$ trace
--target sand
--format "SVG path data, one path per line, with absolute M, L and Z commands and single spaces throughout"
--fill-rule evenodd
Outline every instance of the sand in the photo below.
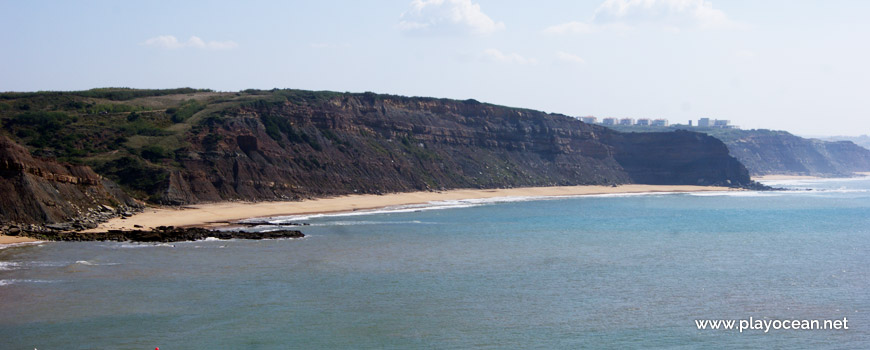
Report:
M 19 243 L 30 242 L 34 242 L 38 241 L 38 240 L 26 237 L 13 236 L 9 236 L 0 234 L 0 245 Z
M 599 186 L 580 186 L 534 187 L 506 189 L 464 189 L 430 192 L 393 193 L 382 195 L 353 195 L 298 201 L 276 202 L 226 202 L 186 206 L 181 208 L 151 207 L 140 213 L 126 219 L 116 218 L 88 231 L 99 232 L 111 229 L 138 229 L 137 225 L 145 229 L 160 226 L 203 226 L 210 227 L 228 225 L 237 220 L 260 217 L 335 212 L 346 212 L 355 210 L 380 208 L 400 205 L 421 204 L 433 201 L 506 197 L 545 196 L 566 196 L 623 193 L 719 191 L 735 191 L 731 188 L 707 186 L 667 185 L 624 185 L 619 187 Z

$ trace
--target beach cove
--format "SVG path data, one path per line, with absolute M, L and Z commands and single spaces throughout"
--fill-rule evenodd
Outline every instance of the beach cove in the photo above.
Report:
M 440 201 L 486 199 L 504 197 L 549 197 L 618 194 L 703 192 L 716 191 L 741 191 L 733 188 L 712 186 L 669 185 L 649 185 L 631 184 L 616 187 L 606 186 L 570 186 L 532 187 L 497 189 L 460 189 L 440 191 L 425 191 L 376 195 L 352 195 L 312 199 L 299 201 L 261 202 L 225 202 L 190 205 L 179 208 L 171 207 L 149 207 L 143 212 L 127 218 L 118 218 L 112 219 L 96 228 L 84 232 L 99 232 L 109 230 L 126 230 L 167 226 L 191 226 L 218 227 L 231 225 L 240 220 L 264 217 L 345 212 L 376 209 L 396 206 L 422 204 Z
M 63 348 L 82 343 L 81 348 L 189 348 L 193 349 L 290 348 L 372 349 L 389 348 L 599 348 L 603 342 L 621 348 L 667 348 L 680 347 L 721 349 L 763 347 L 818 348 L 867 348 L 870 338 L 860 324 L 868 324 L 867 266 L 870 178 L 777 180 L 786 191 L 716 191 L 495 198 L 385 208 L 257 220 L 277 223 L 304 222 L 305 238 L 264 240 L 204 240 L 166 243 L 114 242 L 50 242 L 0 249 L 0 292 L 8 303 L 0 303 L 0 336 L 8 348 Z M 728 332 L 698 329 L 694 320 L 715 319 L 848 319 L 850 330 Z M 270 230 L 276 226 L 243 227 L 249 231 Z

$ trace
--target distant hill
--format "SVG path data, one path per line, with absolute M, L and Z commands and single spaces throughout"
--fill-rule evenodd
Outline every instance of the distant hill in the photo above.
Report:
M 833 142 L 840 141 L 850 141 L 866 149 L 870 149 L 870 136 L 866 135 L 859 136 L 843 136 L 821 137 L 817 138 L 824 141 L 829 141 Z
M 753 175 L 782 174 L 820 176 L 826 177 L 849 176 L 856 172 L 870 172 L 870 150 L 859 146 L 850 141 L 826 141 L 799 137 L 784 131 L 757 129 L 751 130 L 677 126 L 671 127 L 614 126 L 615 130 L 626 132 L 657 132 L 682 129 L 706 133 L 723 141 L 728 147 L 730 154 L 742 162 Z
M 642 135 L 618 133 L 607 128 L 584 124 L 568 116 L 477 102 L 368 93 L 346 93 L 293 90 L 247 90 L 235 93 L 188 89 L 157 90 L 98 89 L 79 92 L 0 93 L 0 131 L 27 148 L 35 157 L 87 166 L 117 184 L 134 197 L 156 203 L 179 204 L 227 200 L 277 200 L 360 193 L 376 193 L 453 188 L 486 188 L 565 185 L 603 185 L 633 183 L 722 185 L 743 186 L 750 184 L 747 169 L 730 155 L 723 142 L 703 134 L 682 131 Z

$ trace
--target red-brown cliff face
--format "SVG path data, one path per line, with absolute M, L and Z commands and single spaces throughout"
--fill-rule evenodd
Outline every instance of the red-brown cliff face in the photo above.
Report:
M 188 140 L 192 147 L 179 160 L 183 169 L 172 172 L 160 201 L 167 203 L 188 203 L 231 199 L 266 200 L 357 193 L 374 193 L 452 188 L 496 188 L 500 187 L 639 183 L 662 184 L 746 185 L 750 182 L 746 169 L 729 155 L 726 147 L 718 140 L 695 133 L 623 134 L 601 127 L 584 124 L 574 118 L 475 102 L 360 94 L 342 94 L 324 101 L 255 102 L 225 111 L 223 116 L 209 118 L 189 133 Z
M 111 211 L 102 206 L 109 206 L 113 208 L 138 205 L 114 185 L 102 179 L 88 167 L 59 163 L 35 158 L 24 148 L 0 134 L 0 195 L 0 223 L 31 224 L 62 223 L 71 222 L 70 227 L 77 221 L 83 227 L 92 226 L 98 217 L 97 213 Z
M 100 177 L 87 168 L 34 159 L 23 149 L 5 140 L 2 187 L 5 195 L 0 221 L 67 222 L 80 213 L 90 213 L 96 204 L 128 201 L 102 178 L 114 180 L 135 197 L 165 204 L 181 204 L 229 200 L 280 200 L 359 193 L 377 193 L 460 188 L 490 188 L 567 185 L 607 185 L 631 183 L 747 186 L 750 182 L 745 168 L 730 155 L 721 141 L 692 132 L 647 134 L 621 133 L 600 126 L 588 125 L 567 116 L 477 102 L 427 98 L 293 90 L 247 91 L 231 93 L 120 90 L 117 96 L 100 91 L 58 93 L 6 94 L 0 113 L 0 130 L 42 157 L 74 160 L 91 165 Z

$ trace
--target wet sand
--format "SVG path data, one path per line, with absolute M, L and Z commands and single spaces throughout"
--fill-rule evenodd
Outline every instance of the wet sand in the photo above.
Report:
M 14 236 L 9 236 L 0 234 L 0 245 L 1 245 L 30 242 L 34 242 L 38 241 L 38 240 L 26 237 Z

